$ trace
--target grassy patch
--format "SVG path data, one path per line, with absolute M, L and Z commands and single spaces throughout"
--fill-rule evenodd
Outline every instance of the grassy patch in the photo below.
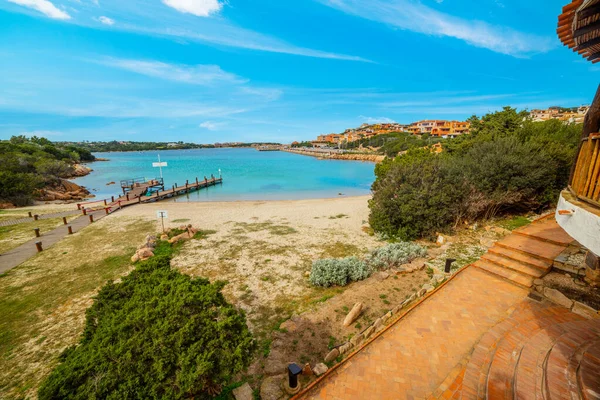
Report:
M 352 244 L 344 243 L 338 241 L 334 243 L 322 246 L 322 252 L 320 258 L 342 258 L 352 256 L 359 256 L 365 253 L 367 249 L 362 250 L 357 246 Z
M 516 229 L 530 224 L 531 222 L 529 219 L 523 216 L 515 216 L 513 217 L 504 219 L 497 221 L 497 225 L 503 228 L 510 230 L 514 230 Z
M 0 254 L 6 253 L 8 251 L 19 246 L 28 241 L 35 238 L 34 228 L 39 228 L 42 235 L 42 242 L 44 233 L 51 231 L 58 227 L 63 226 L 62 216 L 61 217 L 53 218 L 34 221 L 8 226 L 0 227 Z M 80 215 L 67 217 L 67 221 L 71 221 Z
M 251 223 L 239 222 L 235 223 L 235 228 L 230 231 L 234 234 L 239 234 L 255 232 L 263 231 L 267 231 L 269 234 L 278 236 L 294 234 L 297 233 L 297 230 L 291 227 L 286 225 L 282 225 L 274 224 L 273 222 L 267 221 L 268 222 L 255 223 Z
M 190 219 L 182 218 L 184 219 L 177 219 L 170 221 L 173 223 L 181 223 L 190 221 Z
M 58 355 L 63 348 L 74 343 L 81 332 L 85 310 L 91 303 L 92 293 L 111 279 L 116 279 L 131 268 L 130 257 L 149 231 L 154 231 L 155 221 L 120 220 L 117 228 L 113 221 L 102 220 L 97 223 L 87 227 L 76 234 L 68 237 L 19 266 L 5 273 L 0 280 L 0 398 L 32 397 L 39 383 L 56 363 Z
M 329 219 L 336 219 L 349 218 L 349 216 L 345 214 L 338 214 L 334 216 L 330 216 Z

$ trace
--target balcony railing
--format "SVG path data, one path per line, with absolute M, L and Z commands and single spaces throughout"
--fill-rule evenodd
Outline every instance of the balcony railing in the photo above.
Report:
M 570 188 L 571 190 L 578 198 L 596 206 L 600 207 L 600 133 L 595 133 L 582 140 L 582 145 L 577 160 Z

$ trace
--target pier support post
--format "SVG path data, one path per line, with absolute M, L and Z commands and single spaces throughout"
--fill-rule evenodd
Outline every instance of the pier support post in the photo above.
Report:
M 63 224 L 66 225 L 67 225 L 67 218 L 65 217 L 63 217 Z
M 186 180 L 186 189 L 188 186 L 188 180 Z
M 110 214 L 109 213 L 109 208 L 107 207 L 106 206 L 105 211 L 106 215 Z
M 87 215 L 87 213 L 85 207 L 83 207 L 82 209 L 81 207 L 82 213 L 82 215 Z
M 40 228 L 34 228 L 35 237 L 40 237 Z
M 114 203 L 115 199 L 114 201 L 114 196 L 111 196 L 111 202 Z
M 107 201 L 105 198 L 104 200 L 104 204 L 106 207 L 107 203 Z
M 31 219 L 33 217 L 32 214 L 32 212 L 28 212 L 28 215 Z
M 196 176 L 196 186 L 198 186 L 198 179 Z
M 175 185 L 173 185 L 172 190 L 173 193 L 175 193 Z
M 37 214 L 33 216 L 35 222 L 36 221 L 39 219 L 39 214 L 38 216 Z
M 94 221 L 93 214 L 90 214 L 89 217 L 90 224 L 91 223 L 95 222 Z
M 39 252 L 43 251 L 42 244 L 42 242 L 40 241 L 36 242 L 35 243 L 37 251 L 38 252 Z
M 138 203 L 141 203 L 141 196 L 138 196 Z
M 67 227 L 68 231 L 68 234 L 73 234 L 72 227 L 70 226 Z
M 126 194 L 126 198 L 128 202 L 129 200 L 129 194 Z

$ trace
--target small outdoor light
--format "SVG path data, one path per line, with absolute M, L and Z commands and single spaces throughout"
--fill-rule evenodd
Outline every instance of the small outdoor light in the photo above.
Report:
M 445 269 L 445 273 L 450 273 L 452 263 L 456 261 L 455 259 L 449 258 L 447 259 L 446 260 Z
M 300 388 L 298 387 L 298 377 L 302 372 L 302 367 L 294 363 L 292 363 L 288 365 L 288 384 L 289 388 L 293 391 L 295 391 Z

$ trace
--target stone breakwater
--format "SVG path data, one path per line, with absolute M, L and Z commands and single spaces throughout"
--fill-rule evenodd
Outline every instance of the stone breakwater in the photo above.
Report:
M 283 151 L 286 151 L 292 153 L 326 159 L 350 160 L 359 161 L 375 162 L 376 163 L 382 162 L 385 158 L 385 155 L 369 154 L 343 153 L 326 151 L 302 150 L 297 150 L 287 149 Z

